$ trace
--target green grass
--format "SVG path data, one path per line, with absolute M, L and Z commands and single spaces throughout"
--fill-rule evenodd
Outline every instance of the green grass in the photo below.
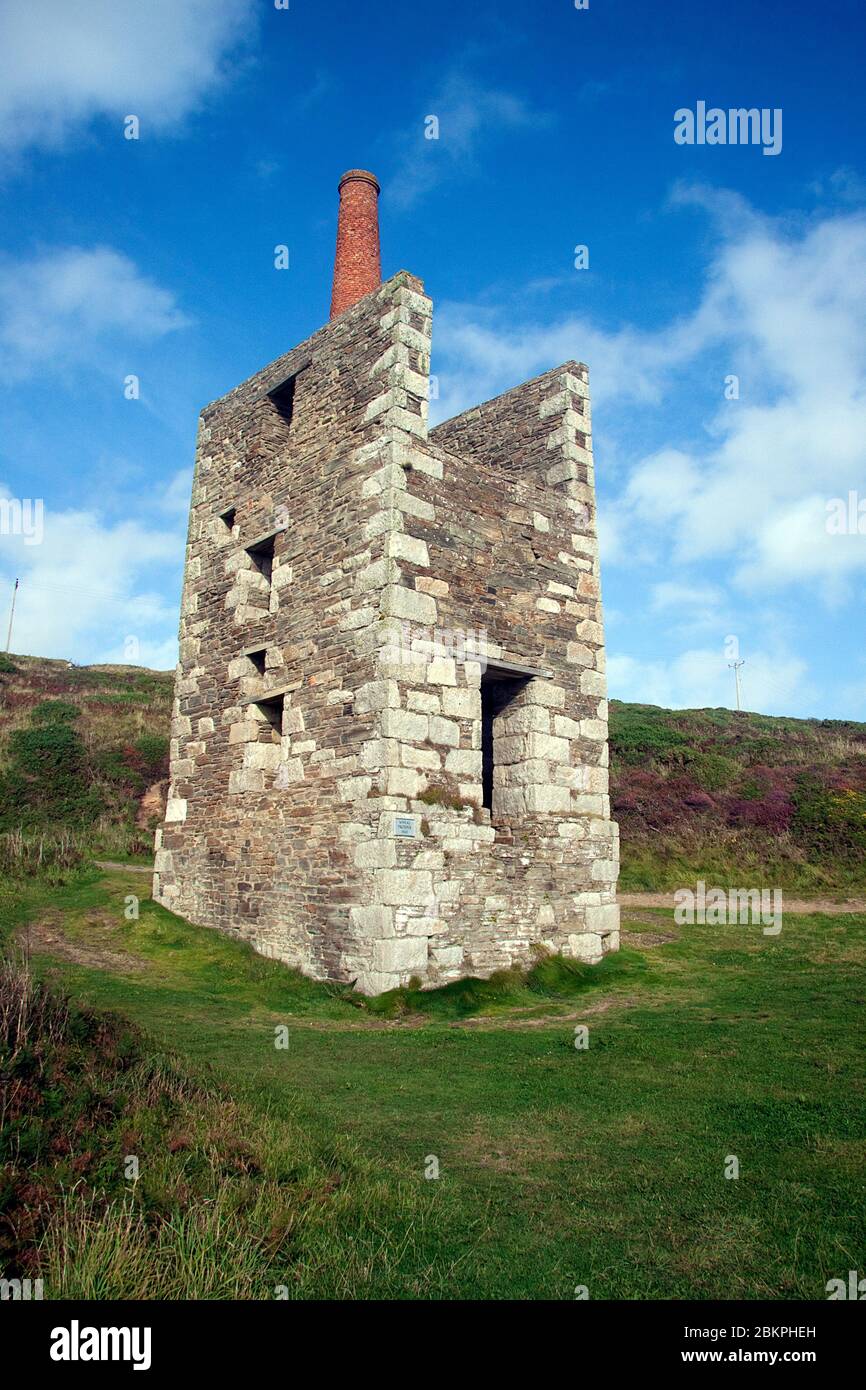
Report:
M 37 884 L 8 891 L 1 901 L 7 932 L 32 921 L 37 945 L 47 923 L 64 934 L 63 954 L 94 952 L 82 962 L 37 954 L 37 967 L 89 1006 L 117 1011 L 140 1028 L 155 1055 L 167 1049 L 190 1082 L 191 1093 L 152 1114 L 121 1111 L 95 1146 L 114 1156 L 86 1196 L 70 1195 L 56 1208 L 41 1250 L 50 1295 L 272 1297 L 280 1285 L 293 1297 L 571 1298 L 576 1284 L 587 1284 L 592 1298 L 823 1298 L 826 1279 L 862 1265 L 866 1183 L 862 1030 L 866 916 L 787 916 L 780 938 L 763 937 L 758 928 L 674 928 L 669 914 L 647 914 L 638 931 L 675 935 L 668 944 L 632 945 L 593 969 L 547 960 L 526 977 L 513 972 L 432 992 L 406 990 L 366 1003 L 340 989 L 310 982 L 216 933 L 196 929 L 147 901 L 137 922 L 123 918 L 125 896 L 147 891 L 141 875 L 114 873 L 52 889 Z M 117 1180 L 121 1128 L 131 1125 L 144 1174 L 132 1192 Z M 584 1022 L 590 1029 L 588 1050 L 574 1048 L 574 1028 Z M 730 1153 L 741 1161 L 738 1182 L 722 1176 Z M 425 1162 L 437 1157 L 440 1179 L 424 1180 Z M 287 1027 L 287 1049 L 274 1047 L 275 1027 Z
M 837 901 L 866 898 L 863 867 L 835 861 L 825 862 L 817 855 L 807 857 L 789 842 L 788 837 L 758 839 L 752 835 L 720 828 L 715 830 L 687 831 L 664 842 L 634 839 L 621 863 L 618 888 L 621 893 L 672 891 L 685 887 L 693 887 L 698 880 L 726 889 L 747 886 L 777 886 L 791 896 L 809 898 L 824 897 Z

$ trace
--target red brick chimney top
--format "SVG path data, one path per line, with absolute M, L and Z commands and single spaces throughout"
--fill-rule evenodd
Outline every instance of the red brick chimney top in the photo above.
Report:
M 364 170 L 355 169 L 345 172 L 339 183 L 340 198 L 335 263 L 330 318 L 334 319 L 365 295 L 381 284 L 378 220 L 379 183 L 373 174 Z

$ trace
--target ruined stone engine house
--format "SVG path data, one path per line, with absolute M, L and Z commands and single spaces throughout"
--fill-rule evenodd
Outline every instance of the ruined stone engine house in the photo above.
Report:
M 221 929 L 316 978 L 350 982 L 372 994 L 418 979 L 427 986 L 529 962 L 543 949 L 594 962 L 618 945 L 618 830 L 610 818 L 606 690 L 587 368 L 573 360 L 431 429 L 427 427 L 432 305 L 420 281 L 403 270 L 380 283 L 376 179 L 356 169 L 342 179 L 331 321 L 312 337 L 202 411 L 187 544 L 171 747 L 171 784 L 164 825 L 157 831 L 154 897 L 196 924 Z

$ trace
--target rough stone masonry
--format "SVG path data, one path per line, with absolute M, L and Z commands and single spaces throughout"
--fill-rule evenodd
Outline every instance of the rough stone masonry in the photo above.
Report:
M 403 270 L 380 283 L 376 180 L 355 169 L 343 177 L 331 322 L 202 412 L 187 542 L 166 818 L 156 837 L 155 899 L 195 923 L 225 931 L 316 978 L 350 982 L 371 995 L 417 979 L 427 986 L 531 961 L 547 950 L 594 963 L 618 945 L 618 827 L 610 820 L 606 687 L 587 367 L 572 361 L 434 428 L 427 427 L 432 306 L 420 281 Z

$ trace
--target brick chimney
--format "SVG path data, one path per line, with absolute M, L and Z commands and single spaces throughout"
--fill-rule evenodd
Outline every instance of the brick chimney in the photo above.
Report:
M 340 200 L 334 274 L 330 318 L 334 319 L 381 283 L 377 201 L 380 187 L 374 175 L 366 171 L 355 169 L 344 173 L 339 184 Z

